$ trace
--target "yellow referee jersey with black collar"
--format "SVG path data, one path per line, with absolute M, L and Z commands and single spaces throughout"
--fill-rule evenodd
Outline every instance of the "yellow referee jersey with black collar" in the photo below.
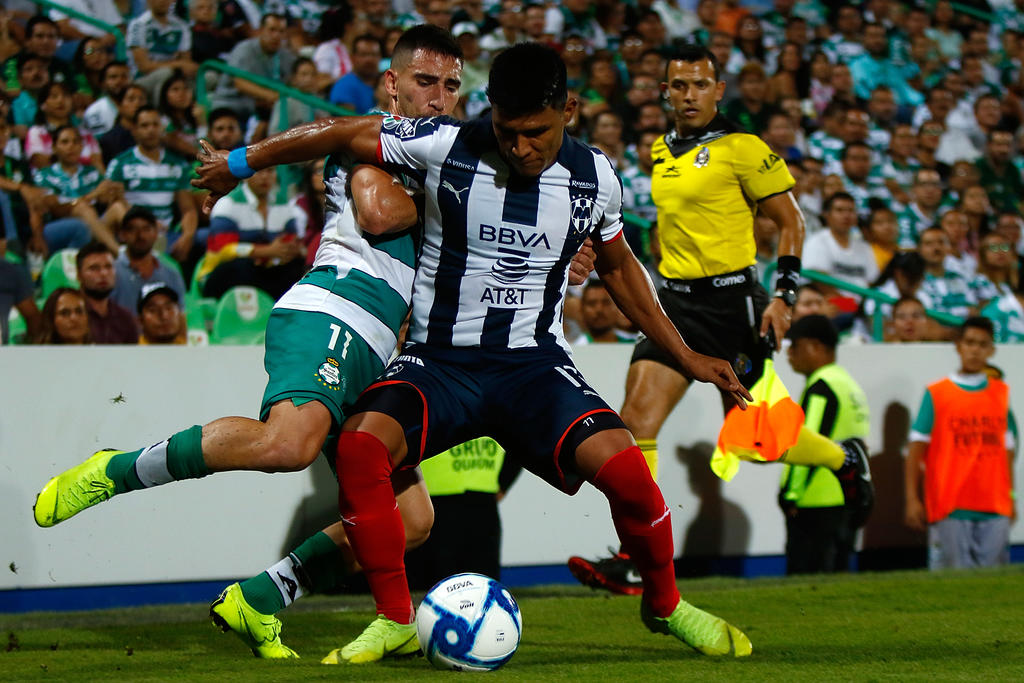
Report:
M 661 248 L 659 271 L 667 279 L 695 279 L 736 271 L 755 264 L 755 246 L 753 224 L 757 201 L 788 191 L 796 184 L 784 161 L 758 137 L 742 132 L 719 114 L 708 126 L 693 135 L 682 137 L 673 131 L 657 139 L 653 146 L 652 198 L 657 208 L 658 237 Z

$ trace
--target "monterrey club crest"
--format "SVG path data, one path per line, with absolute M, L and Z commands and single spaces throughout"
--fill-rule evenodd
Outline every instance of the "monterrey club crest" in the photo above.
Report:
M 584 196 L 579 196 L 572 200 L 570 207 L 570 224 L 575 234 L 578 235 L 589 233 L 592 229 L 594 225 L 594 202 L 590 197 Z

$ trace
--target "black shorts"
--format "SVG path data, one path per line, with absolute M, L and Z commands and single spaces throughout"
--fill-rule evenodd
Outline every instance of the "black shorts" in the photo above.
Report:
M 514 349 L 493 351 L 470 348 L 447 348 L 407 343 L 402 354 L 390 364 L 382 377 L 363 392 L 351 413 L 383 412 L 402 424 L 409 453 L 401 465 L 407 468 L 461 443 L 482 436 L 490 436 L 527 469 L 565 493 L 574 494 L 584 482 L 575 469 L 575 448 L 588 436 L 609 429 L 626 429 L 620 418 L 588 384 L 561 347 Z
M 755 282 L 734 287 L 687 294 L 663 287 L 657 292 L 661 305 L 688 345 L 697 352 L 730 361 L 740 382 L 749 389 L 762 375 L 765 359 L 770 357 L 771 351 L 766 341 L 759 336 L 762 313 L 771 300 L 764 288 Z M 650 360 L 666 365 L 682 373 L 686 374 L 672 356 L 648 338 L 641 337 L 636 344 L 631 361 Z

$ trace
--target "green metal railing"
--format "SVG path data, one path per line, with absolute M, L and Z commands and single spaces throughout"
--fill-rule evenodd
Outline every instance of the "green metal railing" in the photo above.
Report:
M 232 77 L 246 80 L 256 85 L 278 93 L 279 121 L 277 132 L 282 132 L 290 127 L 288 108 L 289 99 L 306 104 L 314 109 L 341 116 L 350 116 L 356 114 L 351 110 L 334 104 L 313 95 L 302 92 L 284 84 L 243 70 L 219 60 L 206 60 L 200 64 L 196 78 L 196 101 L 208 111 L 211 109 L 206 74 L 211 71 L 222 73 Z M 278 201 L 287 201 L 288 187 L 298 181 L 299 171 L 297 167 L 278 166 L 277 170 L 278 186 Z
M 288 113 L 288 100 L 295 100 L 334 115 L 349 116 L 356 114 L 351 110 L 337 105 L 310 94 L 302 92 L 283 83 L 248 72 L 218 60 L 207 60 L 200 64 L 196 79 L 196 100 L 209 111 L 210 101 L 205 78 L 207 71 L 214 71 L 245 80 L 278 93 L 279 97 L 278 103 L 280 115 L 279 119 L 280 123 L 278 133 L 289 128 Z
M 957 2 L 951 2 L 952 9 L 956 12 L 968 15 L 988 23 L 994 23 L 995 15 L 975 7 Z M 930 9 L 934 10 L 934 4 L 933 2 Z
M 883 304 L 891 305 L 896 302 L 896 298 L 873 289 L 862 287 L 818 271 L 803 269 L 800 274 L 808 280 L 826 285 L 841 291 L 851 293 L 876 302 L 875 309 L 872 314 L 872 336 L 875 341 L 883 341 L 884 323 L 885 319 L 881 309 Z M 963 323 L 963 319 L 957 316 L 942 312 L 926 309 L 926 315 L 945 325 L 957 326 Z M 762 277 L 762 282 L 768 290 L 773 288 L 772 280 L 776 269 L 776 264 L 772 263 L 767 266 Z
M 34 3 L 44 8 L 54 10 L 73 18 L 94 26 L 113 35 L 115 39 L 115 56 L 118 61 L 125 61 L 127 57 L 126 43 L 124 33 L 116 26 L 107 23 L 89 15 L 49 0 L 33 0 Z

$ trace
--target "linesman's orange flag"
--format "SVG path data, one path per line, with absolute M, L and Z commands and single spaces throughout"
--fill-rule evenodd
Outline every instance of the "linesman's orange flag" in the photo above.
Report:
M 778 460 L 797 440 L 800 429 L 804 421 L 804 413 L 800 406 L 792 400 L 784 384 L 777 374 L 772 359 L 766 359 L 762 376 L 750 390 L 753 400 L 744 411 L 734 406 L 727 414 L 719 435 L 716 448 L 711 460 L 711 467 L 715 474 L 726 481 L 731 480 L 738 471 L 740 460 L 767 462 Z

